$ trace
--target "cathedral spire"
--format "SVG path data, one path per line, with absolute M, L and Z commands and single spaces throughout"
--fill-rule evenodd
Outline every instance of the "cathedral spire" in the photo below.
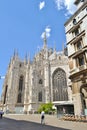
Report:
M 56 45 L 54 41 L 54 52 L 56 52 Z
M 14 58 L 16 55 L 16 49 L 14 49 Z
M 64 50 L 65 46 L 64 48 L 64 43 L 62 43 L 62 50 L 64 55 Z
M 47 48 L 47 41 L 46 32 L 44 32 L 44 39 L 43 37 L 44 41 L 44 47 L 43 45 L 44 49 Z
M 30 64 L 30 54 L 29 52 L 28 59 L 28 64 Z
M 55 41 L 54 43 L 54 52 L 55 60 L 57 57 L 56 46 Z
M 26 53 L 24 61 L 24 62 L 26 65 L 28 60 L 27 59 L 27 53 Z
M 18 58 L 18 50 L 14 49 L 13 59 L 14 57 L 15 59 Z

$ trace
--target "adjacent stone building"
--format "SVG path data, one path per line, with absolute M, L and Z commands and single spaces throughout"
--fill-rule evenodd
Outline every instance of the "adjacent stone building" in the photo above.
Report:
M 39 106 L 43 103 L 47 103 L 52 102 L 57 108 L 59 114 L 61 114 L 64 109 L 65 109 L 66 113 L 74 112 L 73 111 L 72 94 L 70 84 L 69 75 L 69 71 L 68 58 L 65 54 L 64 51 L 58 52 L 54 49 L 50 48 L 47 47 L 46 34 L 44 36 L 44 43 L 42 49 L 35 55 L 33 60 L 31 62 L 30 59 L 26 57 L 24 61 L 20 59 L 17 53 L 15 53 L 13 57 L 12 57 L 7 70 L 3 87 L 2 98 L 4 112 L 5 111 L 9 110 L 8 111 L 14 113 L 12 112 L 19 113 L 24 113 L 35 112 L 37 111 Z
M 87 0 L 75 0 L 74 4 L 77 6 L 77 11 L 72 16 L 65 24 L 66 35 L 68 51 L 69 64 L 70 70 L 70 77 L 72 84 L 73 100 L 74 106 L 74 110 L 76 115 L 86 114 L 87 104 Z

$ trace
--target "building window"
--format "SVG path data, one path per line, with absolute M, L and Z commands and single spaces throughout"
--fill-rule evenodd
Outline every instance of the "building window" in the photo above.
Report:
M 75 51 L 78 51 L 82 49 L 84 45 L 83 46 L 83 42 L 81 38 L 77 43 L 76 41 L 74 48 L 75 46 Z
M 82 55 L 78 57 L 78 61 L 79 65 L 80 66 L 84 65 L 85 61 L 84 63 L 84 56 Z
M 24 77 L 22 76 L 21 75 L 19 79 L 19 83 L 18 94 L 17 103 L 22 103 L 23 94 L 22 90 L 23 92 L 23 83 Z
M 39 81 L 39 84 L 43 84 L 43 82 L 41 78 Z
M 20 62 L 19 66 L 21 69 L 22 64 Z
M 53 81 L 53 101 L 67 101 L 68 99 L 67 85 L 66 75 L 65 71 L 60 68 L 58 68 L 53 74 L 53 79 L 52 77 Z
M 82 48 L 82 44 L 80 40 L 77 44 L 77 50 L 83 49 Z
M 41 102 L 42 102 L 42 91 L 38 93 L 38 101 Z
M 22 103 L 22 94 L 20 92 L 18 95 L 17 103 Z
M 80 31 L 80 27 L 79 26 L 73 30 L 72 33 L 73 37 L 77 37 L 75 36 L 79 35 Z
M 20 76 L 19 83 L 19 91 L 22 91 L 23 87 L 23 76 Z
M 77 22 L 76 19 L 73 19 L 73 23 L 75 26 Z
M 75 35 L 76 37 L 79 33 L 79 29 L 78 28 L 74 31 Z

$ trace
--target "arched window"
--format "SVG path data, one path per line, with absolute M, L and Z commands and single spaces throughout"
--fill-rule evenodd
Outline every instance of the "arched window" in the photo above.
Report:
M 22 76 L 20 76 L 19 81 L 18 94 L 17 99 L 17 103 L 22 103 L 23 101 L 23 87 L 24 77 Z
M 58 68 L 53 74 L 53 101 L 64 101 L 68 100 L 67 86 L 66 74 L 65 71 L 60 68 Z
M 38 101 L 42 102 L 42 92 L 41 90 L 38 94 Z
M 20 76 L 19 83 L 19 91 L 22 91 L 23 87 L 23 76 Z
M 18 95 L 17 103 L 21 103 L 22 101 L 22 94 L 20 92 Z

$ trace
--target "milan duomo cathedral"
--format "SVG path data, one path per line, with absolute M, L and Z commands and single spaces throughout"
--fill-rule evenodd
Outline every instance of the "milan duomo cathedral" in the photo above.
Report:
M 18 55 L 18 53 L 14 53 L 14 54 L 11 59 L 9 64 L 8 67 L 3 86 L 2 97 L 1 96 L 2 99 L 4 110 L 8 110 L 11 113 L 22 113 L 37 112 L 38 109 L 41 104 L 46 103 L 52 102 L 56 108 L 59 114 L 61 114 L 64 109 L 67 112 L 65 113 L 73 112 L 72 93 L 71 88 L 71 84 L 69 78 L 69 71 L 68 58 L 64 50 L 59 52 L 58 53 L 54 47 L 54 49 L 50 48 L 47 47 L 47 43 L 46 34 L 44 36 L 44 41 L 42 49 L 36 54 L 35 55 L 32 61 L 27 57 L 23 60 L 20 59 Z

